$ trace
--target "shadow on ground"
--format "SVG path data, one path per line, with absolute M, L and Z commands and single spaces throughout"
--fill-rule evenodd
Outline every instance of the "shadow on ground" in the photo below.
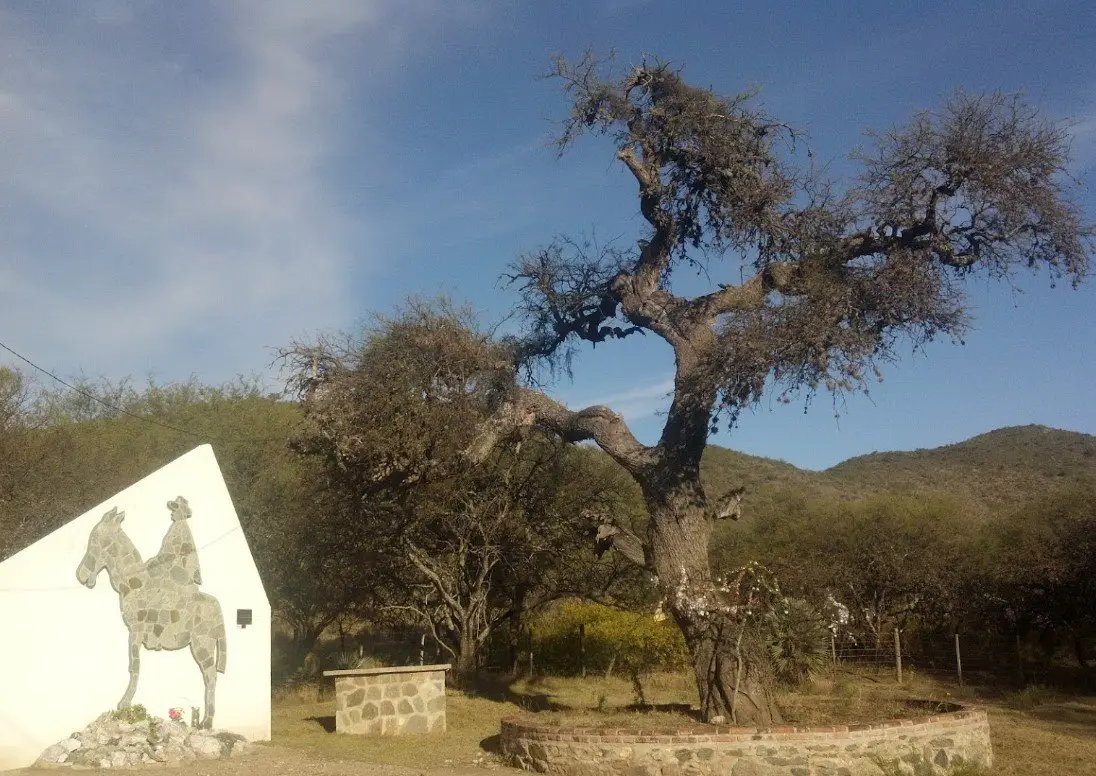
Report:
M 497 734 L 482 739 L 479 743 L 480 748 L 486 752 L 498 755 L 502 754 L 501 743 L 501 735 Z
M 1028 712 L 1030 716 L 1044 722 L 1051 723 L 1064 732 L 1074 735 L 1088 737 L 1096 737 L 1096 707 L 1080 702 L 1064 702 L 1043 705 Z
M 570 707 L 557 703 L 551 693 L 520 692 L 513 690 L 511 686 L 514 680 L 510 676 L 493 674 L 481 674 L 464 682 L 459 688 L 469 695 L 499 702 L 508 702 L 530 712 L 559 711 L 570 710 Z
M 336 727 L 335 717 L 333 715 L 329 716 L 315 716 L 306 718 L 306 721 L 315 723 L 324 729 L 328 733 L 335 733 Z

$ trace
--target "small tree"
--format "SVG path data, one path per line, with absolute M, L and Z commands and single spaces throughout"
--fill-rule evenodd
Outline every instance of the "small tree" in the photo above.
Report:
M 522 258 L 512 272 L 530 327 L 517 352 L 520 363 L 564 362 L 576 342 L 602 343 L 644 332 L 660 337 L 676 358 L 673 397 L 659 441 L 652 446 L 639 442 L 620 415 L 601 405 L 572 411 L 540 391 L 517 382 L 497 395 L 496 413 L 467 452 L 473 460 L 483 460 L 499 443 L 538 427 L 570 442 L 593 440 L 639 483 L 651 518 L 642 537 L 612 526 L 602 536 L 659 579 L 689 648 L 705 716 L 768 724 L 780 716 L 768 686 L 767 659 L 759 651 L 743 653 L 717 620 L 721 609 L 696 605 L 720 594 L 709 565 L 708 546 L 716 522 L 736 515 L 741 491 L 710 499 L 700 480 L 700 461 L 710 433 L 773 389 L 785 401 L 799 389 L 839 393 L 865 387 L 879 364 L 895 359 L 901 342 L 924 343 L 940 335 L 959 336 L 966 323 L 960 279 L 976 272 L 1004 278 L 1018 266 L 1041 267 L 1078 283 L 1089 269 L 1092 235 L 1064 180 L 1069 135 L 1017 98 L 959 93 L 936 112 L 918 114 L 907 125 L 873 136 L 873 148 L 859 155 L 864 171 L 845 191 L 794 165 L 794 132 L 753 105 L 749 93 L 728 98 L 689 84 L 668 64 L 645 61 L 618 78 L 603 76 L 598 61 L 588 56 L 576 64 L 558 58 L 553 73 L 574 102 L 558 142 L 562 151 L 587 132 L 605 136 L 638 186 L 638 206 L 647 227 L 631 249 L 597 251 L 568 240 Z M 690 297 L 675 290 L 671 280 L 683 266 L 715 273 L 719 257 L 730 260 L 710 292 Z
M 1026 503 L 1006 518 L 992 544 L 993 613 L 1020 632 L 1033 630 L 1041 633 L 1047 642 L 1069 643 L 1079 664 L 1087 668 L 1091 659 L 1085 644 L 1096 636 L 1096 514 L 1096 483 L 1090 481 L 1075 484 Z
M 531 439 L 519 449 L 501 449 L 473 467 L 461 455 L 486 417 L 500 378 L 509 379 L 509 355 L 488 333 L 477 330 L 472 313 L 441 303 L 412 302 L 394 318 L 382 320 L 361 339 L 296 346 L 285 352 L 294 368 L 306 423 L 296 443 L 299 450 L 317 460 L 345 508 L 339 513 L 344 525 L 329 525 L 326 530 L 362 536 L 362 551 L 377 556 L 376 575 L 387 580 L 385 607 L 410 614 L 429 629 L 438 645 L 451 656 L 460 679 L 475 672 L 481 652 L 497 628 L 558 597 L 590 593 L 610 587 L 621 573 L 615 561 L 596 562 L 590 538 L 596 528 L 593 512 L 616 512 L 621 499 L 618 478 L 586 466 L 583 454 L 547 437 Z

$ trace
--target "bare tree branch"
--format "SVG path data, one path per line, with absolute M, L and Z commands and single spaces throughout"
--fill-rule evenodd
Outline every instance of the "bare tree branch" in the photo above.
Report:
M 568 442 L 594 441 L 615 460 L 631 472 L 640 472 L 654 464 L 655 456 L 653 449 L 643 445 L 636 439 L 621 416 L 607 407 L 593 406 L 574 412 L 542 392 L 523 388 L 515 388 L 508 400 L 502 403 L 490 419 L 482 424 L 474 440 L 465 451 L 466 458 L 474 462 L 482 462 L 501 441 L 513 438 L 524 429 L 539 427 Z

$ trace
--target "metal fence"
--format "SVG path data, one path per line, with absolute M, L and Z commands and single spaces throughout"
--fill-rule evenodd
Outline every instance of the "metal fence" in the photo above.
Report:
M 1022 684 L 1038 671 L 1038 666 L 1026 663 L 1020 642 L 982 636 L 965 637 L 961 634 L 907 637 L 897 629 L 882 638 L 875 634 L 863 635 L 856 638 L 845 635 L 831 639 L 831 657 L 836 667 L 845 666 L 891 673 L 899 681 L 910 671 L 954 680 L 960 683 L 990 679 L 997 681 L 1012 679 Z

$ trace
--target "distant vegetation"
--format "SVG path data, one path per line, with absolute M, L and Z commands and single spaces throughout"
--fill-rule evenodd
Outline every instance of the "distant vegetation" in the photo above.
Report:
M 821 611 L 828 596 L 850 608 L 846 632 L 863 642 L 886 641 L 893 627 L 902 627 L 912 650 L 920 639 L 948 638 L 956 631 L 1014 646 L 1018 635 L 1031 659 L 1085 664 L 1096 658 L 1096 436 L 1036 426 L 995 430 L 959 444 L 929 450 L 862 455 L 823 472 L 803 471 L 789 464 L 709 446 L 702 471 L 707 486 L 716 496 L 733 485 L 746 485 L 741 520 L 722 524 L 711 549 L 714 567 L 728 569 L 759 560 L 779 578 L 784 594 L 809 601 Z M 265 393 L 247 380 L 226 386 L 84 383 L 81 389 L 126 413 L 73 394 L 44 391 L 13 371 L 0 371 L 0 556 L 5 558 L 202 442 L 211 441 L 277 613 L 279 675 L 316 668 L 316 651 L 323 633 L 355 633 L 360 627 L 419 628 L 416 614 L 392 608 L 375 525 L 345 512 L 321 466 L 290 448 L 305 422 L 295 403 Z M 613 658 L 624 675 L 637 666 L 672 667 L 682 659 L 674 632 L 649 619 L 658 602 L 647 582 L 633 575 L 575 576 L 574 571 L 610 562 L 594 558 L 592 523 L 558 566 L 541 566 L 522 591 L 501 584 L 488 591 L 499 622 L 478 661 L 510 667 L 527 648 L 531 624 L 544 667 L 574 673 L 578 619 L 586 621 L 588 669 L 604 672 Z M 552 476 L 564 476 L 563 490 L 589 489 L 595 471 L 604 497 L 628 512 L 637 532 L 643 530 L 639 494 L 596 450 L 572 450 L 567 464 Z M 544 608 L 546 584 L 573 601 L 586 597 L 634 614 L 622 615 L 576 603 Z M 554 513 L 533 511 L 520 520 L 536 521 Z

